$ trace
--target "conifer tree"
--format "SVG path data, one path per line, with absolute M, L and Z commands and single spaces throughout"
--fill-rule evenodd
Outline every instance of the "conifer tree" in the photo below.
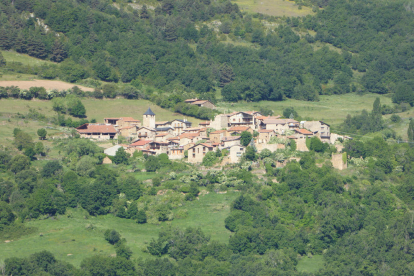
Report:
M 226 63 L 224 63 L 220 68 L 220 87 L 222 87 L 234 80 L 234 75 L 233 68 L 229 65 Z
M 408 141 L 413 142 L 414 142 L 414 120 L 412 119 L 411 118 L 407 132 L 408 137 Z
M 56 62 L 62 62 L 63 60 L 67 58 L 67 53 L 62 42 L 61 41 L 57 39 L 58 40 L 55 40 L 52 50 L 52 56 L 51 60 L 55 61 Z
M 149 19 L 149 17 L 148 10 L 146 5 L 142 5 L 144 6 L 142 7 L 140 15 L 141 19 Z

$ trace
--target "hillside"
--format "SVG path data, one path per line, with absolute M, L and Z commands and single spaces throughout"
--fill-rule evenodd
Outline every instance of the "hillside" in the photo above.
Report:
M 8 0 L 0 2 L 0 270 L 5 275 L 80 275 L 143 276 L 220 275 L 224 276 L 253 275 L 325 276 L 336 275 L 414 275 L 414 153 L 413 8 L 409 2 L 374 0 L 235 0 Z

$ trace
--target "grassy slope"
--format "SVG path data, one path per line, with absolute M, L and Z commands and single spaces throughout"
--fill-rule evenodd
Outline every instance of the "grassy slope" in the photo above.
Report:
M 119 117 L 124 116 L 129 117 L 133 117 L 142 121 L 142 115 L 150 106 L 156 115 L 156 119 L 157 121 L 186 118 L 196 126 L 200 120 L 175 113 L 161 108 L 146 100 L 128 100 L 124 99 L 108 100 L 99 100 L 86 98 L 81 100 L 85 106 L 87 113 L 87 118 L 90 119 L 94 118 L 99 122 L 103 122 L 104 117 Z M 19 113 L 24 114 L 28 112 L 29 108 L 33 108 L 37 110 L 48 117 L 56 115 L 52 108 L 52 101 L 31 100 L 31 101 L 17 99 L 2 99 L 0 102 L 0 113 Z
M 5 258 L 18 256 L 23 257 L 42 250 L 49 250 L 59 259 L 67 261 L 78 266 L 83 259 L 94 254 L 110 255 L 115 253 L 115 249 L 103 239 L 103 232 L 107 229 L 116 229 L 125 238 L 133 253 L 132 258 L 142 257 L 147 258 L 152 256 L 147 253 L 141 252 L 148 242 L 157 237 L 159 231 L 169 225 L 182 228 L 189 227 L 199 227 L 214 240 L 227 243 L 230 233 L 224 226 L 224 220 L 230 212 L 229 205 L 239 193 L 230 192 L 226 194 L 217 194 L 213 193 L 203 196 L 197 201 L 189 202 L 184 206 L 188 211 L 188 217 L 184 219 L 176 219 L 170 222 L 164 222 L 159 225 L 144 224 L 140 225 L 131 220 L 116 218 L 111 215 L 94 217 L 85 220 L 83 211 L 70 210 L 71 218 L 67 216 L 61 216 L 56 220 L 49 219 L 27 222 L 27 226 L 39 228 L 36 232 L 9 243 L 0 243 L 0 263 L 4 262 Z M 88 229 L 87 225 L 93 225 L 92 229 Z M 66 254 L 74 254 L 69 256 Z
M 6 60 L 6 62 L 19 62 L 25 65 L 35 66 L 39 66 L 43 64 L 56 64 L 55 62 L 38 59 L 25 54 L 21 54 L 14 51 L 1 51 L 2 54 Z
M 273 110 L 275 115 L 282 115 L 284 109 L 288 107 L 292 107 L 303 117 L 309 117 L 318 120 L 322 120 L 329 124 L 333 124 L 336 125 L 342 123 L 348 114 L 354 115 L 359 113 L 364 109 L 370 111 L 374 102 L 376 97 L 380 98 L 382 104 L 391 104 L 391 99 L 385 96 L 369 93 L 361 96 L 354 93 L 348 93 L 350 94 L 327 96 L 320 96 L 320 102 L 308 102 L 289 99 L 285 101 L 277 102 L 264 101 L 255 103 L 241 102 L 232 104 L 220 103 L 218 104 L 220 111 L 245 111 L 254 109 L 257 110 L 262 106 L 270 108 Z
M 276 0 L 236 0 L 238 1 L 231 1 L 239 6 L 241 11 L 252 13 L 259 13 L 276 16 L 288 16 L 290 17 L 305 16 L 312 13 L 312 9 L 308 7 L 303 7 L 300 11 L 294 1 Z
M 323 268 L 324 262 L 323 256 L 321 255 L 315 255 L 311 258 L 306 257 L 308 256 L 303 257 L 298 263 L 297 266 L 297 270 L 300 272 L 305 272 L 314 273 L 318 271 L 319 269 Z

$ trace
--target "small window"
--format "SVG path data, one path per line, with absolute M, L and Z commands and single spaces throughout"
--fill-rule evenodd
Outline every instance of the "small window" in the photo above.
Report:
M 193 158 L 195 158 L 195 154 L 193 154 Z

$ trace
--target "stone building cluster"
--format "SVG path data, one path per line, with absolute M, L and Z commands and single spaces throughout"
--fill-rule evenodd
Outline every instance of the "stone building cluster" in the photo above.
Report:
M 256 111 L 243 111 L 217 115 L 214 120 L 201 122 L 197 127 L 192 126 L 192 123 L 186 120 L 175 119 L 170 121 L 156 121 L 156 114 L 149 108 L 143 115 L 142 121 L 130 117 L 110 118 L 105 118 L 103 124 L 84 124 L 76 129 L 82 138 L 101 140 L 117 139 L 120 135 L 132 142 L 127 145 L 122 145 L 128 153 L 132 154 L 136 151 L 141 151 L 146 154 L 155 155 L 166 153 L 170 159 L 184 159 L 186 151 L 189 163 L 201 163 L 205 155 L 211 151 L 227 149 L 228 154 L 224 159 L 223 163 L 238 163 L 246 148 L 241 145 L 241 133 L 247 131 L 254 135 L 252 142 L 259 153 L 266 148 L 272 152 L 284 148 L 286 139 L 296 140 L 297 150 L 307 152 L 306 139 L 316 136 L 322 141 L 333 144 L 340 136 L 335 134 L 331 134 L 329 125 L 321 121 L 297 121 L 293 119 L 284 119 L 279 116 L 264 116 Z M 120 146 L 115 150 L 107 149 L 108 155 L 113 155 Z M 280 138 L 278 143 L 274 143 L 274 137 Z

